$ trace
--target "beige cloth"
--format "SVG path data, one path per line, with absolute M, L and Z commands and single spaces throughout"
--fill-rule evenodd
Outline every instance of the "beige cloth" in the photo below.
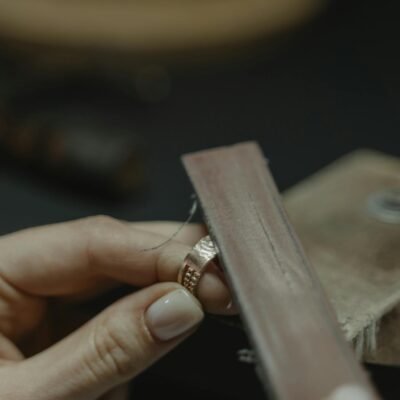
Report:
M 302 242 L 306 252 L 316 270 L 336 312 L 341 327 L 347 340 L 354 342 L 357 352 L 366 359 L 378 363 L 400 365 L 400 224 L 382 222 L 372 216 L 367 210 L 367 200 L 371 194 L 393 187 L 400 187 L 400 159 L 369 151 L 358 151 L 343 158 L 289 190 L 284 197 L 289 216 Z

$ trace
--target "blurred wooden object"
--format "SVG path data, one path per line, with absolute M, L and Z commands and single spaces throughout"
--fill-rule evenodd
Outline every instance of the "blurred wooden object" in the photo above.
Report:
M 281 400 L 330 400 L 349 399 L 372 400 L 378 398 L 343 338 L 333 312 L 313 268 L 308 264 L 295 233 L 287 218 L 278 193 L 261 151 L 255 143 L 249 142 L 190 154 L 183 157 L 185 167 L 200 201 L 210 233 L 219 250 L 219 257 L 239 307 L 241 316 L 255 351 L 259 376 L 268 391 Z
M 386 193 L 391 189 L 400 189 L 400 159 L 371 151 L 357 151 L 339 160 L 286 192 L 284 198 L 289 216 L 299 236 L 307 254 L 321 281 L 335 310 L 346 339 L 355 342 L 356 351 L 367 360 L 372 362 L 393 365 L 400 365 L 400 308 L 395 306 L 400 305 L 400 223 L 389 223 L 385 214 L 376 209 L 371 209 L 371 201 L 379 194 Z M 400 202 L 387 205 L 397 212 L 400 217 Z
M 32 56 L 48 51 L 70 55 L 63 60 L 71 63 L 71 57 L 85 58 L 95 55 L 103 55 L 128 56 L 140 62 L 147 58 L 163 58 L 177 55 L 186 59 L 190 54 L 206 52 L 219 52 L 245 45 L 249 42 L 284 31 L 293 26 L 312 17 L 326 4 L 326 0 L 204 0 L 195 1 L 181 0 L 164 1 L 160 0 L 138 1 L 119 0 L 115 1 L 80 1 L 26 0 L 0 0 L 0 36 L 4 43 L 16 45 L 23 49 Z

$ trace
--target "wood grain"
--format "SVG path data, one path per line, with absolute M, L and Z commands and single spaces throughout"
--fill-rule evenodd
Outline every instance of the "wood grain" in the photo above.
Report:
M 237 145 L 209 150 L 183 156 L 183 162 L 200 200 L 211 235 L 219 249 L 221 260 L 244 322 L 258 358 L 257 371 L 267 390 L 280 400 L 341 400 L 350 399 L 365 400 L 378 398 L 344 339 L 336 321 L 335 316 L 315 273 L 307 261 L 296 235 L 287 218 L 280 197 L 260 149 L 255 143 L 250 142 Z

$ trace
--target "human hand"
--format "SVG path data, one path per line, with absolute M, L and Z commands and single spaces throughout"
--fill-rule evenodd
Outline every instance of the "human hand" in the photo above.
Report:
M 200 302 L 175 282 L 181 263 L 193 244 L 206 233 L 200 225 L 189 225 L 173 240 L 153 250 L 143 251 L 164 242 L 177 228 L 175 223 L 127 223 L 104 217 L 91 217 L 81 220 L 30 229 L 0 237 L 0 398 L 15 400 L 87 400 L 96 399 L 113 388 L 134 377 L 172 349 L 193 332 L 203 317 L 202 304 L 207 311 L 220 314 L 234 314 L 229 291 L 213 271 L 206 272 L 199 285 L 198 295 Z M 73 332 L 56 343 L 25 359 L 19 348 L 21 342 L 29 343 L 42 324 L 50 318 L 47 310 L 53 301 L 80 302 L 94 297 L 118 283 L 125 283 L 142 289 L 117 301 Z

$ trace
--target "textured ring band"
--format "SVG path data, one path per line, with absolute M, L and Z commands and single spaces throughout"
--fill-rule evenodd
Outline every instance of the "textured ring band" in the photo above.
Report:
M 201 239 L 192 249 L 185 258 L 178 275 L 178 282 L 193 294 L 196 295 L 198 285 L 202 276 L 210 264 L 217 256 L 218 252 L 214 244 L 209 235 L 207 235 Z

